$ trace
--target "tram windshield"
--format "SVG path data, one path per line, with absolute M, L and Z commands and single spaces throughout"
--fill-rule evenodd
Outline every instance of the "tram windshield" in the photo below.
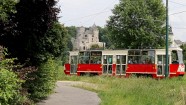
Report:
M 171 54 L 172 60 L 172 64 L 182 64 L 183 62 L 183 56 L 182 51 L 173 50 Z
M 183 64 L 183 56 L 182 51 L 178 51 L 178 59 L 180 64 Z
M 98 51 L 93 51 L 92 53 L 91 51 L 90 63 L 97 64 L 101 64 L 101 62 L 102 52 Z
M 89 64 L 90 56 L 90 52 L 88 52 L 82 51 L 84 52 L 79 52 L 79 63 L 82 64 Z

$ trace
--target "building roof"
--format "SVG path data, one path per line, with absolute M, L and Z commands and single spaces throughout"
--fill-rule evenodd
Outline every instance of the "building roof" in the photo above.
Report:
M 175 43 L 179 45 L 183 44 L 184 43 L 180 40 L 174 40 Z

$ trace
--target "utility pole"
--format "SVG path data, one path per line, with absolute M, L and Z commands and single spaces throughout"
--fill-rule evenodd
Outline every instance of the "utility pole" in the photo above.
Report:
M 166 65 L 165 70 L 165 77 L 167 78 L 169 75 L 169 57 L 168 53 L 169 41 L 168 43 L 169 36 L 168 38 L 169 32 L 169 25 L 168 12 L 168 0 L 166 0 L 166 63 L 165 67 Z

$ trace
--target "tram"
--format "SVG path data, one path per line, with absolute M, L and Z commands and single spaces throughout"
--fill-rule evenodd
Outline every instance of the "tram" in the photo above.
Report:
M 165 73 L 166 57 L 165 49 L 127 49 L 125 50 L 96 50 L 76 51 L 70 51 L 69 54 L 69 62 L 64 65 L 64 71 L 66 75 L 78 75 L 78 76 L 86 74 L 98 75 L 102 75 L 119 76 L 128 77 L 134 74 L 138 76 L 149 76 L 155 78 L 163 78 L 165 77 Z M 185 74 L 185 64 L 184 66 L 183 60 L 182 49 L 178 48 L 169 48 L 168 54 L 169 58 L 168 56 L 169 77 L 182 76 Z

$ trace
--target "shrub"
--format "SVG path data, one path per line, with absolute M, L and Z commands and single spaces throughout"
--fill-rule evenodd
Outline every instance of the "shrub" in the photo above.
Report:
M 44 64 L 43 62 L 38 68 L 38 70 L 30 74 L 29 76 L 35 78 L 34 80 L 27 80 L 25 84 L 26 87 L 27 85 L 28 91 L 30 94 L 30 98 L 35 101 L 38 101 L 42 99 L 47 97 L 48 95 L 52 93 L 54 88 L 55 88 L 55 84 L 57 77 L 56 79 L 56 74 L 57 74 L 55 61 L 51 59 L 47 60 Z
M 21 99 L 23 98 L 21 95 L 19 90 L 21 89 L 21 82 L 22 84 L 21 80 L 18 79 L 16 74 L 15 73 L 10 71 L 6 69 L 0 69 L 0 104 L 5 105 L 15 105 L 19 103 L 21 103 Z
M 24 80 L 28 79 L 26 77 L 29 72 L 31 72 L 29 68 L 29 70 L 24 69 L 18 69 L 23 67 L 20 65 L 15 65 L 14 60 L 17 60 L 14 58 L 10 58 L 8 59 L 4 57 L 7 55 L 7 49 L 3 47 L 0 46 L 0 105 L 10 105 L 8 104 L 15 105 L 28 105 L 32 104 L 31 99 L 30 101 L 27 97 L 27 88 L 26 90 L 23 86 L 22 88 L 22 83 L 24 83 Z

